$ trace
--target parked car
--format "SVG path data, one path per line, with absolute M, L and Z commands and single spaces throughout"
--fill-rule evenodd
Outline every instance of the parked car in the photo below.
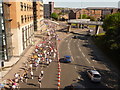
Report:
M 79 36 L 74 36 L 71 38 L 75 39 L 79 39 Z
M 59 61 L 63 63 L 71 63 L 71 56 L 64 56 L 64 58 L 61 58 Z
M 91 80 L 91 81 L 96 82 L 100 82 L 101 80 L 101 76 L 99 72 L 95 70 L 87 70 L 87 73 L 89 77 Z
M 79 83 L 73 83 L 70 85 L 65 87 L 63 90 L 82 90 L 80 89 L 85 90 L 85 87 Z

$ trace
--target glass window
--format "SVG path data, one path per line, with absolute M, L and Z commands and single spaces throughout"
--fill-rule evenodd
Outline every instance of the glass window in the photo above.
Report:
M 21 2 L 20 1 L 21 11 L 23 11 L 23 3 Z
M 24 11 L 26 11 L 26 4 L 24 2 Z
M 24 17 L 23 19 L 23 15 L 21 15 L 21 23 L 23 23 Z
M 25 23 L 27 19 L 26 15 L 25 14 Z

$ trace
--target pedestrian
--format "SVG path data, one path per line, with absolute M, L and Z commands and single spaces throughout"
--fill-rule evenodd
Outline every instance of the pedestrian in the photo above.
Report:
M 30 63 L 29 66 L 29 70 L 32 71 L 32 63 Z
M 23 76 L 21 74 L 20 79 L 20 81 L 23 82 Z
M 39 77 L 43 77 L 44 72 L 43 69 L 40 73 Z
M 18 73 L 15 73 L 14 77 L 17 79 L 18 79 L 19 75 Z
M 41 88 L 41 78 L 38 77 L 38 80 L 39 88 Z
M 23 76 L 25 80 L 26 84 L 27 83 L 28 77 L 27 71 L 26 70 Z
M 33 71 L 31 71 L 30 73 L 32 80 L 33 78 Z

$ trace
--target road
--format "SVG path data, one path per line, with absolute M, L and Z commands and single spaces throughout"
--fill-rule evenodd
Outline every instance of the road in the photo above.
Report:
M 74 32 L 71 32 L 64 40 L 62 37 L 62 40 L 59 46 L 59 57 L 61 58 L 65 55 L 71 55 L 72 63 L 61 63 L 61 82 L 60 88 L 64 88 L 64 87 L 69 85 L 73 83 L 78 83 L 82 85 L 86 88 L 117 88 L 120 82 L 118 71 L 115 67 L 115 66 L 110 63 L 108 58 L 105 57 L 101 52 L 94 44 L 89 36 L 86 36 L 86 31 L 80 31 L 74 30 Z M 42 67 L 41 64 L 36 72 L 34 69 L 34 79 L 29 79 L 27 83 L 20 82 L 20 87 L 23 88 L 38 88 L 38 82 L 37 77 L 42 69 L 44 72 L 44 77 L 42 81 L 42 85 L 41 88 L 57 88 L 58 78 L 58 68 L 57 59 L 56 59 L 47 67 Z M 88 69 L 94 69 L 98 70 L 101 74 L 102 75 L 102 79 L 101 83 L 97 83 L 97 84 L 91 82 L 88 77 L 86 73 L 87 68 Z M 76 39 L 71 38 L 75 35 L 80 36 L 78 37 L 80 38 Z M 62 32 L 60 33 L 64 33 L 66 32 Z M 53 42 L 55 43 L 55 39 Z M 30 75 L 29 76 L 30 78 Z
M 86 32 L 82 31 L 84 32 L 77 32 L 73 33 L 62 41 L 59 47 L 59 51 L 61 59 L 64 55 L 71 55 L 71 58 L 73 62 L 69 64 L 61 63 L 61 88 L 65 88 L 64 87 L 76 82 L 80 83 L 82 85 L 87 88 L 117 88 L 118 86 L 119 80 L 118 80 L 119 75 L 116 69 L 107 59 L 93 43 L 90 38 L 91 37 L 85 36 Z M 102 77 L 102 82 L 98 84 L 92 83 L 89 79 L 86 73 L 87 68 L 88 69 L 93 69 L 97 70 L 101 73 Z M 73 39 L 72 36 L 73 36 L 75 35 L 79 36 L 79 39 Z

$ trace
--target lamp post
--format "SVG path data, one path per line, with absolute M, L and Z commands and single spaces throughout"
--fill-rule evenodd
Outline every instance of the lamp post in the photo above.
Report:
M 82 0 L 81 1 L 81 21 L 82 19 Z M 82 25 L 81 23 L 81 27 L 82 29 Z

